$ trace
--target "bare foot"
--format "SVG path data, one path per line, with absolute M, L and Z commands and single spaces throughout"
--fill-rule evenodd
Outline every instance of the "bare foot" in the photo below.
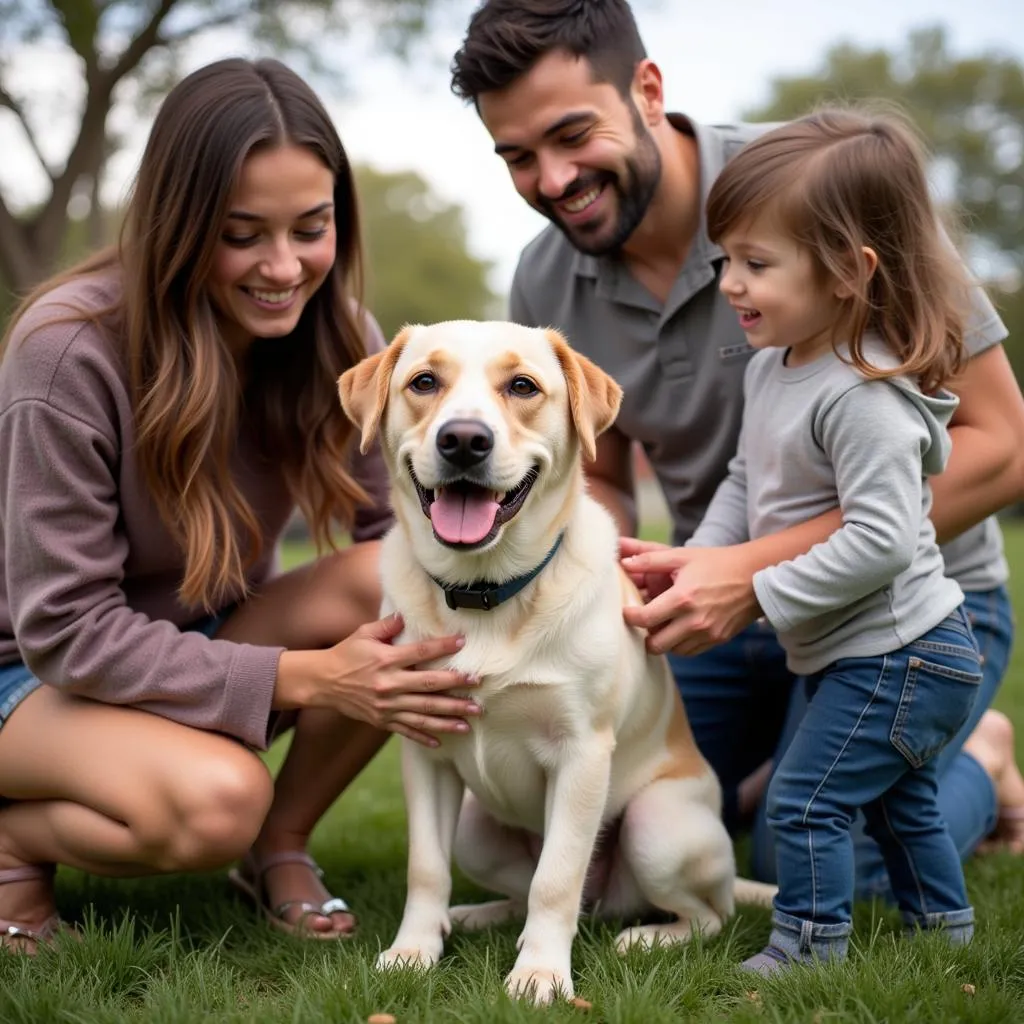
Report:
M 737 798 L 738 810 L 741 820 L 752 817 L 769 784 L 774 767 L 774 759 L 768 759 L 739 783 L 737 790 Z
M 992 780 L 995 787 L 998 806 L 998 818 L 995 830 L 979 848 L 979 852 L 1002 850 L 1024 855 L 1024 778 L 1016 762 L 1013 724 L 1005 714 L 991 709 L 984 713 L 971 735 L 964 744 L 964 750 L 978 761 Z

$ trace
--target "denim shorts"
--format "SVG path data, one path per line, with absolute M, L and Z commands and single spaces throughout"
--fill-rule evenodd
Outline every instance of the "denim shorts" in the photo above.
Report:
M 25 698 L 42 684 L 21 661 L 0 666 L 0 729 L 7 720 L 12 712 Z
M 2 728 L 13 712 L 27 696 L 36 690 L 42 684 L 20 660 L 0 666 L 0 728 Z M 212 638 L 235 609 L 233 605 L 220 612 L 200 618 L 188 626 L 182 627 L 183 631 L 199 632 Z

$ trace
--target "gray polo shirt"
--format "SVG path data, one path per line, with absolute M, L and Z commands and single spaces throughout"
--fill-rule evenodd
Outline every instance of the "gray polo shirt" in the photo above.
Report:
M 554 326 L 563 332 L 574 347 L 591 358 L 619 382 L 626 394 L 615 426 L 622 434 L 642 445 L 663 490 L 673 521 L 673 543 L 684 544 L 697 526 L 736 448 L 743 405 L 743 375 L 752 352 L 735 314 L 717 288 L 725 253 L 708 239 L 704 214 L 688 255 L 664 306 L 634 278 L 618 257 L 595 258 L 576 251 L 554 224 L 545 228 L 522 252 L 512 285 L 509 319 L 530 326 Z M 967 590 L 987 590 L 1004 581 L 1008 575 L 999 528 L 994 519 L 972 528 L 943 549 L 948 571 Z M 703 200 L 728 159 L 772 125 L 701 126 L 678 114 L 671 114 L 672 125 L 697 139 Z M 974 355 L 1001 341 L 1008 333 L 982 289 L 977 288 L 968 345 Z

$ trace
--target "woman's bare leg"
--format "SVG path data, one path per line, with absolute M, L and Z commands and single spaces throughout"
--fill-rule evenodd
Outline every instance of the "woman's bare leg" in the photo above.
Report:
M 257 863 L 278 852 L 305 849 L 313 828 L 334 802 L 378 751 L 389 735 L 366 724 L 354 722 L 328 710 L 308 710 L 301 713 L 296 724 L 288 754 L 276 778 L 273 804 L 252 850 Z M 271 868 L 265 879 L 272 907 L 290 899 L 298 899 L 319 906 L 330 896 L 306 866 L 293 863 L 282 863 Z M 338 912 L 328 917 L 312 914 L 305 916 L 302 926 L 314 931 L 351 932 L 357 923 L 353 914 Z M 301 912 L 297 908 L 285 914 L 286 919 L 298 918 Z
M 386 735 L 342 716 L 321 710 L 303 711 L 276 788 L 258 757 L 231 739 L 186 727 L 141 711 L 70 697 L 44 686 L 25 699 L 0 730 L 0 794 L 17 802 L 0 810 L 0 869 L 35 862 L 59 862 L 97 874 L 117 876 L 211 868 L 236 860 L 251 848 L 257 855 L 305 847 L 310 831 L 332 802 L 380 748 Z M 217 635 L 225 639 L 292 648 L 330 647 L 376 616 L 379 599 L 376 543 L 357 546 L 272 581 L 233 615 Z M 46 882 L 32 880 L 0 886 L 0 918 L 40 924 L 52 911 L 52 895 Z M 298 865 L 281 865 L 267 882 L 273 905 L 292 899 L 321 903 L 326 895 L 315 875 Z M 305 925 L 318 930 L 351 930 L 351 916 L 336 914 L 334 920 L 313 915 Z
M 16 802 L 0 809 L 0 869 L 27 863 L 63 863 L 98 875 L 117 876 L 206 869 L 229 863 L 249 848 L 264 821 L 273 793 L 267 769 L 255 755 L 231 739 L 182 726 L 150 713 L 67 696 L 44 686 L 28 696 L 0 730 L 0 793 Z M 33 880 L 0 886 L 0 917 L 38 926 L 53 911 L 52 895 L 46 882 Z
M 217 634 L 218 638 L 283 646 L 295 649 L 312 649 L 333 646 L 363 624 L 377 618 L 381 599 L 377 567 L 379 544 L 365 542 L 277 578 L 241 607 Z M 299 714 L 286 758 L 276 778 L 273 803 L 252 850 L 257 863 L 277 852 L 305 849 L 315 824 L 378 751 L 390 734 L 324 709 L 306 709 Z M 314 874 L 301 864 L 283 863 L 269 870 L 265 879 L 271 907 L 296 899 L 320 906 L 329 895 Z M 356 924 L 351 914 L 337 913 L 329 917 L 313 914 L 305 916 L 303 926 L 317 932 L 350 932 Z M 303 915 L 298 905 L 284 915 L 293 922 Z

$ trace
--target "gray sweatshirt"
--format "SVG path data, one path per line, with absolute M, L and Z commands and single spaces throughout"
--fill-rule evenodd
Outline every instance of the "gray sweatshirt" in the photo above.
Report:
M 840 506 L 844 524 L 830 538 L 799 557 L 756 573 L 753 586 L 765 615 L 777 631 L 793 673 L 810 674 L 843 657 L 880 655 L 905 646 L 941 621 L 963 601 L 960 585 L 947 577 L 929 514 L 932 495 L 924 477 L 942 472 L 952 446 L 946 428 L 958 402 L 949 392 L 927 397 L 907 377 L 871 382 L 831 352 L 804 367 L 787 367 L 784 349 L 757 352 L 747 367 L 744 384 L 745 404 L 738 451 L 689 545 L 722 546 L 770 535 Z M 892 357 L 879 341 L 864 348 L 870 362 L 879 367 L 895 365 Z

